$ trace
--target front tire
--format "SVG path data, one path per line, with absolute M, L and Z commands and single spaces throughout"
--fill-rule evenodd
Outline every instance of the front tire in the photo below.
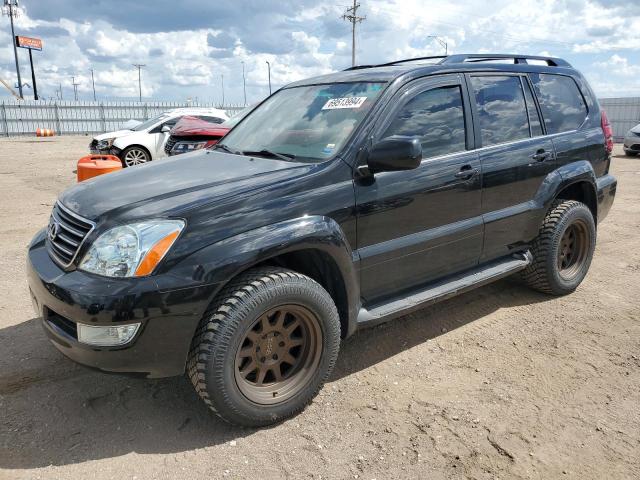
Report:
M 638 153 L 639 152 L 628 150 L 624 150 L 625 155 L 629 157 L 635 157 Z
M 123 164 L 123 168 L 129 167 L 146 163 L 151 161 L 151 157 L 148 151 L 142 147 L 136 146 L 132 146 L 123 150 L 121 156 L 121 160 Z
M 317 282 L 306 276 L 289 270 L 277 268 L 262 268 L 249 271 L 236 279 L 220 293 L 203 317 L 194 337 L 187 362 L 187 372 L 200 398 L 222 419 L 238 425 L 256 427 L 272 424 L 297 414 L 313 399 L 330 374 L 337 358 L 340 340 L 340 322 L 336 307 L 331 297 Z
M 594 219 L 592 213 L 586 205 L 580 202 L 572 200 L 559 200 L 554 203 L 545 218 L 540 229 L 539 234 L 532 246 L 533 262 L 522 272 L 522 277 L 529 286 L 541 292 L 554 295 L 562 295 L 570 293 L 578 287 L 588 272 L 595 248 L 596 230 Z

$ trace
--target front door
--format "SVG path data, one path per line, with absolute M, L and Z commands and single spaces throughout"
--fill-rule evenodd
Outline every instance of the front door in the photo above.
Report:
M 422 140 L 423 159 L 418 169 L 396 172 L 382 172 L 355 182 L 357 209 L 357 241 L 361 264 L 361 292 L 366 304 L 370 304 L 395 296 L 456 271 L 464 270 L 477 264 L 482 245 L 481 186 L 480 162 L 473 148 L 471 117 L 465 81 L 462 75 L 453 74 L 410 82 L 396 94 L 381 116 L 383 120 L 374 128 L 373 143 L 393 135 L 416 136 Z

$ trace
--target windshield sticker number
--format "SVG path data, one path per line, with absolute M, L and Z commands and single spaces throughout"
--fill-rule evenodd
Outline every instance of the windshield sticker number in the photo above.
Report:
M 325 104 L 322 108 L 322 110 L 341 109 L 356 109 L 360 107 L 365 101 L 368 97 L 344 97 L 342 98 L 335 98 L 328 101 Z

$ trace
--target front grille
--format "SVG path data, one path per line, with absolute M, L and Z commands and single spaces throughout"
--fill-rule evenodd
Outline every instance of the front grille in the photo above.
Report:
M 52 212 L 47 230 L 47 248 L 52 259 L 65 268 L 71 265 L 84 241 L 94 227 L 94 223 L 81 217 L 67 209 L 57 201 Z
M 167 156 L 171 156 L 171 151 L 177 140 L 174 136 L 170 136 L 165 145 L 164 149 Z

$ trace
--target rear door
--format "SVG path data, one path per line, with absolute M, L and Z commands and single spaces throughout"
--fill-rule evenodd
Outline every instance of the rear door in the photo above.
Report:
M 506 255 L 536 235 L 538 225 L 531 221 L 534 208 L 533 198 L 547 175 L 557 167 L 553 142 L 544 136 L 539 113 L 527 76 L 522 74 L 488 73 L 484 74 L 468 74 L 468 78 L 474 116 L 477 150 L 482 167 L 482 209 L 484 224 L 484 243 L 481 261 L 486 261 Z
M 382 172 L 355 182 L 358 217 L 357 222 L 358 253 L 361 259 L 361 291 L 366 303 L 395 295 L 443 276 L 476 265 L 480 254 L 482 242 L 482 221 L 480 207 L 480 164 L 476 153 L 470 149 L 473 145 L 471 115 L 463 75 L 446 75 L 412 82 L 400 90 L 389 103 L 374 131 L 373 142 L 395 135 L 416 136 L 422 140 L 423 159 L 418 169 L 395 172 Z

